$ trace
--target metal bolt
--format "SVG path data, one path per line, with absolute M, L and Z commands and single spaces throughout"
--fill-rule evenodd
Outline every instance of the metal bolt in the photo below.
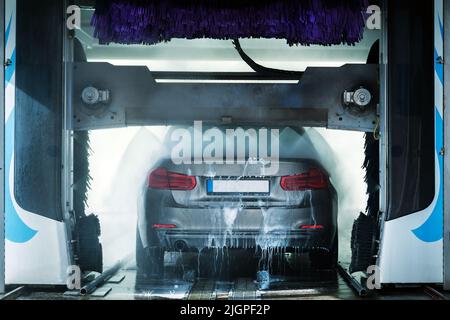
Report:
M 366 107 L 371 103 L 372 97 L 371 93 L 366 89 L 362 87 L 357 90 L 353 92 L 351 91 L 345 91 L 343 100 L 345 105 L 351 105 L 353 104 L 361 108 Z
M 13 62 L 12 61 L 11 59 L 7 59 L 4 63 L 4 66 L 7 67 L 11 66 Z
M 361 107 L 365 107 L 369 105 L 372 99 L 372 97 L 370 93 L 367 89 L 363 88 L 359 88 L 361 89 L 356 90 L 354 94 L 354 98 L 355 104 Z
M 88 105 L 94 105 L 100 103 L 107 103 L 109 102 L 110 94 L 109 90 L 101 90 L 91 86 L 92 87 L 86 87 L 83 91 L 81 97 L 83 102 Z

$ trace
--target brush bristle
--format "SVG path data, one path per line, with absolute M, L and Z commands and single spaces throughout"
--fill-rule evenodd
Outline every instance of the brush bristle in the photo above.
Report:
M 332 45 L 343 44 L 354 45 L 362 39 L 367 13 L 368 0 L 287 0 L 283 1 L 267 0 L 158 0 L 97 0 L 95 13 L 92 20 L 95 33 L 101 44 L 117 43 L 124 44 L 155 44 L 177 38 L 188 39 L 207 38 L 214 39 L 267 38 L 286 39 L 289 45 Z

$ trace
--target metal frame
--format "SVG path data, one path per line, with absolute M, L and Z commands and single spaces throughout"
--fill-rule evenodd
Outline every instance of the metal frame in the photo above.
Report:
M 71 242 L 73 238 L 74 224 L 75 222 L 73 214 L 73 131 L 70 130 L 70 126 L 67 120 L 71 104 L 72 89 L 71 82 L 72 73 L 69 64 L 73 62 L 73 38 L 69 29 L 64 26 L 62 31 L 63 35 L 63 60 L 64 64 L 63 71 L 62 99 L 63 103 L 63 112 L 62 145 L 61 149 L 62 153 L 62 170 L 61 197 L 63 213 L 63 218 L 66 224 L 66 233 L 68 241 L 67 246 L 69 260 L 69 264 L 75 265 L 75 252 L 73 252 L 73 246 Z M 74 2 L 70 0 L 64 0 L 63 12 L 62 13 L 64 18 L 67 14 L 66 9 Z
M 450 105 L 450 92 L 448 88 L 450 88 L 450 41 L 445 41 L 448 38 L 444 38 L 444 88 L 448 89 L 444 91 L 444 146 L 445 150 L 444 165 L 444 286 L 445 290 L 450 290 L 450 112 L 448 112 L 448 108 Z M 450 35 L 450 0 L 444 0 L 444 35 Z
M 387 149 L 389 139 L 388 134 L 388 117 L 387 113 L 388 103 L 388 25 L 388 11 L 387 0 L 383 0 L 382 3 L 382 33 L 380 41 L 380 108 L 379 112 L 380 116 L 380 160 L 379 158 L 380 173 L 379 177 L 380 181 L 380 205 L 379 228 L 379 239 L 381 239 L 383 233 L 385 219 L 386 221 L 387 205 L 388 201 L 387 182 L 388 158 Z M 377 266 L 380 266 L 380 260 L 381 250 L 377 254 Z
M 285 74 L 262 74 L 254 72 L 152 72 L 152 78 L 160 80 L 179 80 L 188 82 L 189 80 L 198 81 L 196 80 L 219 81 L 275 81 L 287 81 L 297 82 L 301 80 L 302 75 L 298 74 L 289 75 Z
M 121 127 L 132 125 L 192 124 L 196 119 L 216 125 L 224 123 L 255 124 L 281 124 L 303 126 L 325 127 L 336 129 L 370 132 L 375 129 L 378 97 L 378 65 L 348 65 L 338 68 L 308 68 L 301 77 L 299 84 L 206 83 L 157 83 L 153 74 L 145 67 L 116 66 L 106 63 L 73 63 L 73 97 L 71 114 L 72 130 L 83 130 Z M 352 92 L 361 87 L 368 89 L 373 95 L 372 103 L 362 110 L 351 106 L 345 106 L 343 102 L 344 91 Z M 93 106 L 86 105 L 81 98 L 84 89 L 92 86 L 101 90 L 109 90 L 111 99 L 106 103 L 99 103 Z
M 0 79 L 1 83 L 0 88 L 0 156 L 0 294 L 5 293 L 5 217 L 4 194 L 4 123 L 5 123 L 4 119 L 5 91 L 4 93 L 5 85 L 4 69 L 5 55 L 4 49 L 5 47 L 5 0 L 0 0 L 0 42 L 1 46 L 0 53 L 0 61 L 2 65 L 0 68 Z

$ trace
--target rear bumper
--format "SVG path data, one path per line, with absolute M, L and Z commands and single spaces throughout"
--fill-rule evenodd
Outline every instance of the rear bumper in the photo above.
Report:
M 334 231 L 330 230 L 299 231 L 287 232 L 266 233 L 250 232 L 218 232 L 212 233 L 205 231 L 167 231 L 159 230 L 157 232 L 160 243 L 167 251 L 197 251 L 206 248 L 240 248 L 244 249 L 253 248 L 260 248 L 264 249 L 273 248 L 283 248 L 287 250 L 295 250 L 308 251 L 312 249 L 317 249 L 328 250 L 332 247 Z
M 240 233 L 245 232 L 260 234 L 263 229 L 265 233 L 273 233 L 299 230 L 300 226 L 317 225 L 323 225 L 327 231 L 331 229 L 337 223 L 330 204 L 327 200 L 324 204 L 315 205 L 314 207 L 298 208 L 286 208 L 282 207 L 262 208 L 200 208 L 164 207 L 158 215 L 149 214 L 148 226 L 151 227 L 155 224 L 171 224 L 176 226 L 178 231 L 187 233 L 192 232 L 224 233 L 229 230 Z
M 299 207 L 264 207 L 264 203 L 254 203 L 254 207 L 242 206 L 238 204 L 222 203 L 218 206 L 200 207 L 187 207 L 174 204 L 172 196 L 164 192 L 152 190 L 147 193 L 146 209 L 138 216 L 139 230 L 144 247 L 153 246 L 161 246 L 169 250 L 176 250 L 183 241 L 183 250 L 200 250 L 204 248 L 217 248 L 221 247 L 236 248 L 251 248 L 255 247 L 270 248 L 294 248 L 304 250 L 312 248 L 331 248 L 337 233 L 337 204 L 332 192 L 324 191 L 314 192 L 312 198 L 307 198 L 308 202 Z M 310 230 L 300 230 L 304 226 L 313 226 L 321 225 L 324 229 Z M 172 225 L 174 229 L 155 229 L 154 225 Z

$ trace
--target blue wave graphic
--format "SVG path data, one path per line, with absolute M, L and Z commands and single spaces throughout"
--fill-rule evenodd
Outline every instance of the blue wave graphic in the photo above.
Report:
M 15 48 L 14 48 L 11 59 L 12 63 L 11 67 L 5 69 L 5 76 L 6 84 L 7 84 L 11 81 L 13 74 L 14 76 L 15 68 L 16 52 Z M 12 17 L 11 17 L 8 23 L 5 33 L 5 43 L 8 44 L 10 36 L 11 27 L 12 21 Z
M 8 23 L 7 27 L 5 31 L 5 43 L 7 44 L 9 40 L 10 33 L 12 21 L 12 16 L 11 16 Z
M 435 50 L 435 54 L 434 52 L 435 58 L 435 66 L 436 72 L 438 76 L 441 83 L 444 83 L 444 66 L 442 63 L 438 62 L 439 56 L 439 55 L 436 49 Z
M 425 223 L 421 226 L 413 231 L 416 237 L 425 242 L 430 243 L 439 241 L 443 239 L 443 225 L 444 221 L 443 208 L 443 190 L 442 185 L 444 177 L 442 169 L 444 165 L 444 161 L 442 156 L 438 156 L 439 160 L 439 168 L 441 179 L 441 183 L 439 189 L 439 193 L 436 205 L 432 213 Z M 443 131 L 443 120 L 438 111 L 436 109 L 436 132 L 438 133 L 436 139 L 436 150 L 440 150 L 443 146 L 443 135 L 441 134 Z
M 37 231 L 33 230 L 22 221 L 14 207 L 10 190 L 11 184 L 7 175 L 5 178 L 5 235 L 7 240 L 16 243 L 24 243 L 30 241 L 37 233 Z M 10 172 L 13 159 L 14 141 L 14 110 L 6 124 L 5 130 L 8 138 L 5 142 L 6 173 L 9 174 Z
M 440 183 L 439 188 L 439 192 L 436 205 L 427 221 L 421 226 L 413 231 L 416 237 L 425 242 L 430 243 L 439 241 L 443 239 L 444 218 L 443 207 L 443 188 L 444 174 L 443 176 L 444 160 L 443 158 L 439 153 L 443 146 L 443 142 L 444 122 L 436 107 L 435 115 L 436 131 L 436 149 L 438 154 L 439 164 Z M 442 84 L 444 84 L 444 68 L 442 64 L 438 62 L 439 54 L 437 48 L 435 48 L 435 66 L 437 75 Z M 441 38 L 444 40 L 444 29 L 442 19 L 438 15 L 439 29 Z
M 443 64 L 438 62 L 438 59 L 440 56 L 438 52 L 437 48 L 435 48 L 435 54 L 434 52 L 435 58 L 435 66 L 436 72 L 442 84 L 444 84 L 444 66 Z M 444 28 L 441 20 L 440 17 L 438 17 L 440 30 L 440 35 L 442 39 L 443 41 L 444 39 Z
M 10 193 L 11 187 L 9 180 L 9 176 L 6 176 L 5 181 L 5 236 L 7 240 L 17 243 L 24 243 L 30 241 L 37 233 L 37 231 L 32 229 L 22 221 L 14 207 L 11 192 Z M 8 138 L 5 142 L 6 173 L 9 174 L 11 171 L 11 165 L 13 160 L 14 140 L 14 110 L 6 123 L 5 131 Z
M 16 59 L 16 51 L 15 48 L 10 59 L 12 63 L 12 64 L 10 67 L 6 68 L 5 73 L 5 77 L 6 83 L 9 83 L 11 80 L 15 72 L 14 68 L 12 66 L 14 65 L 15 67 Z

